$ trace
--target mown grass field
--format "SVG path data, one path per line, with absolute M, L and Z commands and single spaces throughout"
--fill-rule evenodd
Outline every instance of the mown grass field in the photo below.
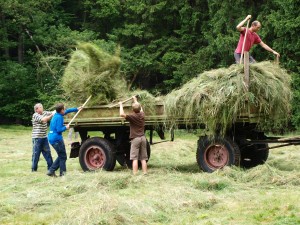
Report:
M 149 174 L 145 176 L 141 174 L 133 177 L 130 170 L 117 166 L 113 172 L 100 171 L 83 173 L 77 159 L 67 159 L 67 176 L 60 178 L 54 178 L 46 176 L 46 163 L 42 156 L 37 173 L 31 173 L 31 129 L 20 126 L 0 126 L 0 224 L 150 224 L 199 224 L 214 225 L 218 224 L 247 225 L 263 224 L 282 225 L 295 225 L 300 223 L 300 146 L 292 146 L 271 150 L 267 163 L 249 170 L 245 170 L 238 168 L 226 168 L 211 174 L 200 172 L 195 159 L 197 136 L 190 134 L 181 134 L 172 142 L 165 142 L 151 146 L 152 154 L 149 163 Z M 56 158 L 56 154 L 52 148 L 52 155 Z

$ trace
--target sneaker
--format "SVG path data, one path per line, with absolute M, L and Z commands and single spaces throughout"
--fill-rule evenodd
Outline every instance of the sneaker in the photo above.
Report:
M 46 175 L 53 177 L 57 177 L 56 176 L 55 172 L 48 171 Z

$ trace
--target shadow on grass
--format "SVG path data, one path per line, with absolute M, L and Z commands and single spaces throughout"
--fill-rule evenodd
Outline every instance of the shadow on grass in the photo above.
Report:
M 186 173 L 196 173 L 203 172 L 196 163 L 191 163 L 179 165 L 173 164 L 153 164 L 150 162 L 148 162 L 148 169 L 156 169 L 167 170 L 171 170 Z M 116 172 L 131 171 L 132 169 L 126 166 L 120 166 L 117 162 L 116 166 L 113 171 Z M 138 168 L 141 169 L 141 167 Z
M 118 172 L 121 171 L 127 171 L 132 170 L 126 166 L 124 166 L 116 165 L 116 166 L 113 171 L 117 172 L 118 170 Z
M 172 164 L 159 164 L 161 165 L 155 164 L 151 164 L 151 162 L 148 166 L 149 169 L 160 169 L 169 170 L 173 170 L 184 173 L 196 173 L 203 172 L 196 163 L 192 163 L 180 165 Z

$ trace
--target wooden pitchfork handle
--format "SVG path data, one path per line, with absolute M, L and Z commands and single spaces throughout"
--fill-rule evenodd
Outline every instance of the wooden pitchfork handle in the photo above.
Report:
M 240 64 L 242 64 L 243 57 L 244 53 L 244 48 L 247 36 L 249 23 L 250 19 L 251 18 L 249 18 L 247 23 L 245 35 L 243 44 L 242 49 L 241 57 L 240 60 Z
M 82 106 L 82 107 L 74 116 L 70 121 L 68 124 L 69 127 L 70 125 L 77 116 L 85 106 L 88 102 L 92 96 L 93 95 L 91 95 Z
M 131 97 L 121 102 L 122 103 L 124 103 L 129 101 L 133 99 L 133 97 Z M 119 105 L 119 103 L 117 103 L 115 104 L 108 107 L 111 108 Z
M 275 57 L 275 63 L 278 64 L 279 64 L 279 56 L 277 54 Z

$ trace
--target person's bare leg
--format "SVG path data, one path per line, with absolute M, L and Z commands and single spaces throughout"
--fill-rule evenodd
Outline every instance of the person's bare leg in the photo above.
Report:
M 138 160 L 133 160 L 132 163 L 133 174 L 136 175 L 138 171 Z
M 142 168 L 143 174 L 147 174 L 147 164 L 146 160 L 141 160 Z

